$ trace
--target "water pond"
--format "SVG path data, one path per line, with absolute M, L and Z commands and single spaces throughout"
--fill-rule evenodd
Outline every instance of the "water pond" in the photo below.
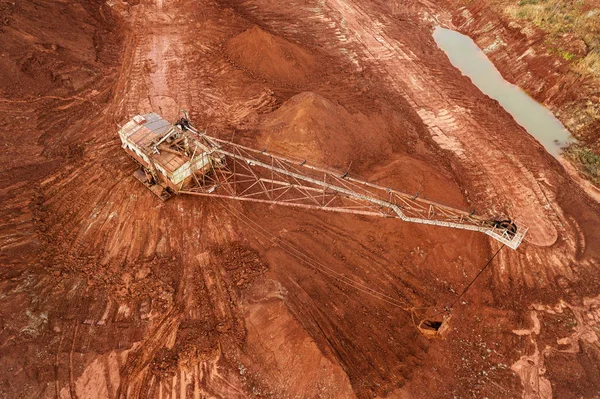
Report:
M 515 120 L 533 136 L 554 156 L 558 156 L 566 145 L 573 140 L 569 132 L 555 116 L 545 107 L 533 99 L 520 88 L 506 81 L 485 54 L 474 42 L 470 37 L 448 29 L 437 27 L 434 32 L 433 37 L 437 44 L 447 55 L 452 64 L 473 82 L 483 93 L 496 100 L 513 116 Z

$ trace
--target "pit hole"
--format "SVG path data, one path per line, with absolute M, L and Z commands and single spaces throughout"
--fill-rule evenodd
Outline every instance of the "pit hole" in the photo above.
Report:
M 421 326 L 422 328 L 434 331 L 438 332 L 437 331 L 439 330 L 443 323 L 441 321 L 425 320 L 424 320 Z

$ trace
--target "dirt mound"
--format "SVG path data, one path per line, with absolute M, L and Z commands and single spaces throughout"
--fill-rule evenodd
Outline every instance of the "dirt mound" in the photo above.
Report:
M 306 92 L 293 97 L 273 113 L 266 115 L 261 124 L 261 140 L 271 151 L 308 160 L 317 163 L 328 163 L 339 166 L 351 151 L 347 136 L 360 127 L 361 122 L 354 118 L 342 107 L 314 93 Z M 334 146 L 341 150 L 334 153 L 328 150 Z
M 292 97 L 274 112 L 264 115 L 258 126 L 261 132 L 259 141 L 268 147 L 270 151 L 300 159 L 307 159 L 309 163 L 324 164 L 337 168 L 347 168 L 351 161 L 355 166 L 371 159 L 370 154 L 389 154 L 390 142 L 388 133 L 390 128 L 382 115 L 367 115 L 360 113 L 351 114 L 345 107 L 315 93 L 305 92 Z M 372 138 L 369 133 L 376 130 L 380 136 Z
M 252 75 L 257 75 L 267 80 L 292 85 L 306 83 L 315 70 L 317 62 L 316 57 L 302 47 L 284 39 L 273 35 L 256 26 L 249 29 L 229 40 L 226 45 L 225 50 L 227 57 Z

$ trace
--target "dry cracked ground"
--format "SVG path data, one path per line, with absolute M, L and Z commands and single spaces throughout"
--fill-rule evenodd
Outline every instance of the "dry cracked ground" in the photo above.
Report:
M 258 398 L 596 398 L 600 396 L 600 206 L 579 182 L 495 102 L 484 95 L 451 65 L 430 36 L 434 25 L 456 28 L 453 4 L 419 1 L 309 0 L 282 2 L 267 0 L 4 1 L 0 1 L 0 163 L 0 398 Z M 459 295 L 500 246 L 482 234 L 353 215 L 330 214 L 182 196 L 162 203 L 131 176 L 137 165 L 120 149 L 117 127 L 138 113 L 157 112 L 171 120 L 179 117 L 181 108 L 189 111 L 192 120 L 211 134 L 341 170 L 351 165 L 352 175 L 488 216 L 510 215 L 531 228 L 519 250 L 503 249 L 468 292 L 457 301 Z M 453 304 L 448 333 L 439 340 L 420 335 L 415 324 Z

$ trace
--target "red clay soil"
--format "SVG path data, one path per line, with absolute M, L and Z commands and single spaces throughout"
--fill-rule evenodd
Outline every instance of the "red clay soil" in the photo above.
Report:
M 310 52 L 294 43 L 272 35 L 256 26 L 230 39 L 225 46 L 225 55 L 239 67 L 243 69 L 252 76 L 285 84 L 295 86 L 305 83 L 313 77 L 317 70 L 317 59 Z
M 0 219 L 0 398 L 218 397 L 327 398 L 595 397 L 600 389 L 595 373 L 599 366 L 600 208 L 548 153 L 502 110 L 456 70 L 431 39 L 432 19 L 449 19 L 449 13 L 428 2 L 406 4 L 344 0 L 282 2 L 251 0 L 245 2 L 172 0 L 41 2 L 25 4 L 0 1 L 2 59 Z M 163 203 L 131 176 L 137 166 L 121 149 L 116 126 L 136 114 L 155 111 L 174 121 L 182 108 L 189 111 L 193 121 L 214 135 L 341 170 L 358 177 L 487 216 L 514 215 L 531 228 L 526 240 L 516 252 L 505 247 L 465 295 L 458 297 L 500 246 L 483 234 L 353 215 L 323 213 L 180 196 Z M 441 315 L 453 303 L 449 330 L 442 339 L 427 339 L 415 326 L 424 318 Z
M 2 71 L 1 88 L 3 97 L 17 97 L 38 96 L 50 94 L 67 96 L 76 92 L 80 92 L 96 81 L 102 65 L 116 61 L 113 47 L 116 21 L 114 16 L 102 1 L 97 0 L 78 3 L 41 1 L 31 2 L 18 2 L 4 1 L 0 2 L 0 46 L 2 53 L 0 60 L 0 67 Z
M 289 152 L 298 158 L 307 159 L 310 163 L 321 165 L 325 164 L 344 171 L 351 162 L 355 168 L 361 168 L 366 161 L 372 163 L 375 157 L 389 158 L 398 149 L 406 148 L 405 143 L 394 133 L 403 128 L 404 119 L 395 115 L 391 112 L 372 115 L 366 115 L 361 112 L 350 113 L 345 107 L 314 92 L 303 92 L 292 97 L 273 112 L 261 116 L 257 127 L 258 141 L 277 153 Z

